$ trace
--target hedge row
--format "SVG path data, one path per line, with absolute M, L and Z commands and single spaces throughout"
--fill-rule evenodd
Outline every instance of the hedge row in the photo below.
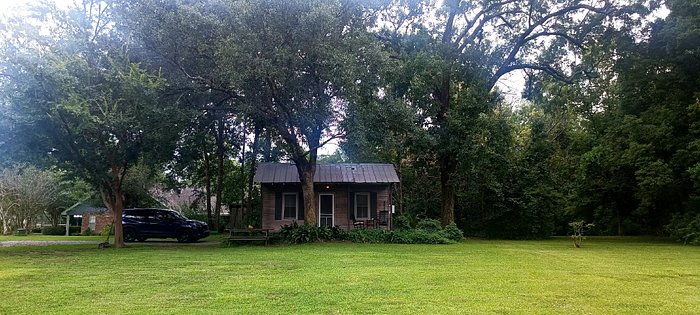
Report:
M 46 235 L 65 235 L 65 227 L 57 226 L 58 227 L 50 226 L 46 226 L 41 228 L 41 234 Z M 80 231 L 81 227 L 77 226 L 71 226 L 69 229 L 69 233 L 72 234 L 76 233 L 80 233 Z
M 413 229 L 399 216 L 395 222 L 395 230 L 391 231 L 382 229 L 372 229 L 362 228 L 354 229 L 349 232 L 343 230 L 337 226 L 332 228 L 301 225 L 295 223 L 283 226 L 280 232 L 275 236 L 275 240 L 294 244 L 315 242 L 319 241 L 348 240 L 358 243 L 389 243 L 412 244 L 445 244 L 457 242 L 463 239 L 463 232 L 453 223 L 442 229 L 439 221 L 431 219 L 426 219 L 419 222 Z

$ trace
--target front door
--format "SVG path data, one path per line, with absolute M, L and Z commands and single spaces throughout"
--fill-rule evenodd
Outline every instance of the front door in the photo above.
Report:
M 334 194 L 319 194 L 319 226 L 326 227 L 330 227 L 334 226 Z

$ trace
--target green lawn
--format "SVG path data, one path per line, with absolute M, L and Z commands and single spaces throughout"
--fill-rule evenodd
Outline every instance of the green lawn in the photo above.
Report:
M 73 314 L 128 313 L 196 314 L 227 313 L 263 314 L 311 313 L 324 314 L 376 313 L 463 314 L 698 314 L 700 310 L 700 248 L 680 245 L 660 240 L 631 238 L 622 240 L 597 238 L 588 240 L 581 249 L 572 248 L 567 239 L 561 238 L 544 241 L 491 241 L 471 240 L 453 245 L 383 245 L 332 243 L 292 246 L 241 246 L 228 248 L 219 246 L 135 246 L 131 248 L 99 250 L 93 245 L 0 248 L 0 314 L 68 313 Z

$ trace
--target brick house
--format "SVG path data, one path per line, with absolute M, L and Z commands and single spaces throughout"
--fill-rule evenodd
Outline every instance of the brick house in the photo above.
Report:
M 94 233 L 98 234 L 102 232 L 107 225 L 111 225 L 113 222 L 112 218 L 113 218 L 112 212 L 102 207 L 103 211 L 96 211 L 84 213 L 82 217 L 81 232 L 82 234 L 89 228 Z
M 314 179 L 314 188 L 318 214 L 317 221 L 319 226 L 339 226 L 344 229 L 360 226 L 371 226 L 389 228 L 391 220 L 391 185 L 400 181 L 392 164 L 368 164 L 317 164 Z M 297 170 L 294 164 L 278 163 L 263 163 L 258 166 L 253 180 L 261 185 L 262 205 L 262 228 L 276 230 L 282 226 L 295 222 L 304 224 L 303 196 Z
M 83 234 L 89 227 L 92 232 L 101 233 L 105 226 L 112 223 L 112 213 L 105 208 L 101 207 L 96 207 L 80 203 L 76 203 L 61 213 L 61 215 L 66 217 L 66 225 L 69 224 L 71 216 L 81 218 L 81 226 L 80 233 Z M 67 227 L 66 231 L 66 235 L 70 234 Z

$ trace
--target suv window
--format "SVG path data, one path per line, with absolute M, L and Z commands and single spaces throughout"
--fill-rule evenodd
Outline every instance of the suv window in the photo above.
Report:
M 128 218 L 139 219 L 143 219 L 144 217 L 143 213 L 140 212 L 142 211 L 136 210 L 126 210 L 128 211 L 124 211 L 124 217 Z
M 143 209 L 139 209 L 137 210 L 128 210 L 124 212 L 124 217 L 136 219 L 141 220 L 151 220 L 154 218 L 154 214 L 152 210 Z
M 156 220 L 163 221 L 174 221 L 178 219 L 179 218 L 174 212 L 170 211 L 165 211 L 161 210 L 155 212 L 155 216 Z

